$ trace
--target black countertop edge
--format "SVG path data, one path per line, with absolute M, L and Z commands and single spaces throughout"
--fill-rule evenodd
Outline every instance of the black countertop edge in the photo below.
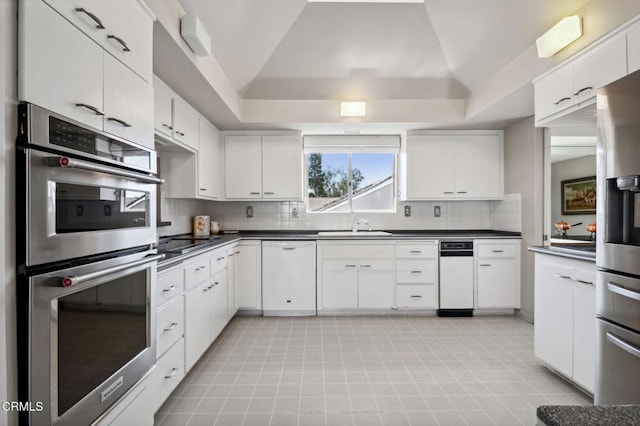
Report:
M 596 262 L 596 255 L 597 254 L 578 250 L 574 250 L 569 248 L 547 247 L 545 246 L 529 246 L 527 249 L 532 252 L 553 255 L 561 257 L 565 257 L 570 258 L 592 262 Z
M 202 253 L 219 248 L 242 239 L 255 240 L 282 239 L 325 240 L 384 240 L 429 238 L 430 239 L 439 239 L 474 238 L 478 239 L 503 238 L 520 238 L 521 234 L 517 232 L 486 230 L 391 230 L 389 236 L 367 236 L 365 231 L 360 231 L 362 235 L 357 237 L 349 236 L 318 236 L 318 232 L 327 232 L 315 230 L 261 230 L 256 231 L 241 231 L 237 233 L 222 233 L 217 235 L 223 238 L 212 240 L 210 244 L 202 244 L 198 249 L 186 254 L 180 254 L 166 253 L 166 258 L 158 263 L 158 271 L 165 270 Z M 180 234 L 161 237 L 161 240 L 177 237 L 187 237 L 192 234 Z

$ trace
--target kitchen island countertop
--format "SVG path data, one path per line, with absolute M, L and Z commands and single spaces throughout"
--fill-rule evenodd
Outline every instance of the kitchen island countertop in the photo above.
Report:
M 570 258 L 587 261 L 594 262 L 596 261 L 596 255 L 595 251 L 588 251 L 578 248 L 557 247 L 551 246 L 529 246 L 528 249 L 529 251 L 539 253 L 553 255 L 557 256 Z

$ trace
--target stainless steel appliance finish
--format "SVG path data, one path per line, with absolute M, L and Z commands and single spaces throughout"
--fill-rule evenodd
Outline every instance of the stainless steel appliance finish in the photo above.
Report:
M 145 251 L 93 263 L 33 276 L 19 289 L 19 297 L 31 301 L 31 319 L 28 329 L 28 382 L 28 401 L 43 401 L 44 411 L 30 413 L 30 425 L 71 425 L 90 424 L 152 369 L 156 358 L 155 347 L 155 288 L 157 262 L 162 256 Z
M 157 185 L 162 180 L 152 175 L 156 168 L 155 152 L 107 136 L 30 104 L 22 104 L 20 108 L 20 127 L 18 157 L 18 220 L 26 222 L 18 226 L 19 238 L 26 242 L 18 254 L 19 265 L 37 265 L 151 244 L 156 242 L 156 201 Z
M 640 70 L 598 90 L 597 100 L 598 120 L 598 145 L 597 226 L 602 232 L 597 241 L 596 263 L 597 267 L 596 293 L 597 336 L 596 341 L 596 370 L 594 399 L 596 404 L 640 404 L 640 173 Z
M 437 312 L 438 316 L 472 316 L 474 303 L 473 294 L 473 241 L 442 241 L 440 244 L 440 256 L 439 269 L 440 273 L 439 284 L 439 308 Z

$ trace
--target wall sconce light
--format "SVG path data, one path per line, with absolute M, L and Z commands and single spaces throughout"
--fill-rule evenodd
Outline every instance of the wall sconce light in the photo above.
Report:
M 364 117 L 366 112 L 366 102 L 362 101 L 356 101 L 354 102 L 351 101 L 347 102 L 340 102 L 340 117 Z
M 536 40 L 537 50 L 539 58 L 546 58 L 550 57 L 577 39 L 582 36 L 582 23 L 581 18 L 577 15 L 565 17 Z

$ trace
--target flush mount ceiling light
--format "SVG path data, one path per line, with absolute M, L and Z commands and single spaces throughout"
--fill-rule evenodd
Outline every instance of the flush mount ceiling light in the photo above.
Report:
M 424 0 L 307 0 L 307 2 L 315 2 L 336 3 L 424 3 Z
M 211 56 L 211 39 L 201 23 L 198 17 L 194 15 L 185 15 L 181 20 L 181 35 L 193 52 L 197 55 L 203 57 Z
M 582 36 L 582 25 L 581 18 L 577 15 L 565 17 L 540 37 L 536 41 L 538 57 L 542 58 L 546 58 L 550 57 L 577 39 Z
M 366 102 L 362 101 L 349 101 L 345 102 L 340 102 L 340 117 L 364 117 L 366 112 Z

